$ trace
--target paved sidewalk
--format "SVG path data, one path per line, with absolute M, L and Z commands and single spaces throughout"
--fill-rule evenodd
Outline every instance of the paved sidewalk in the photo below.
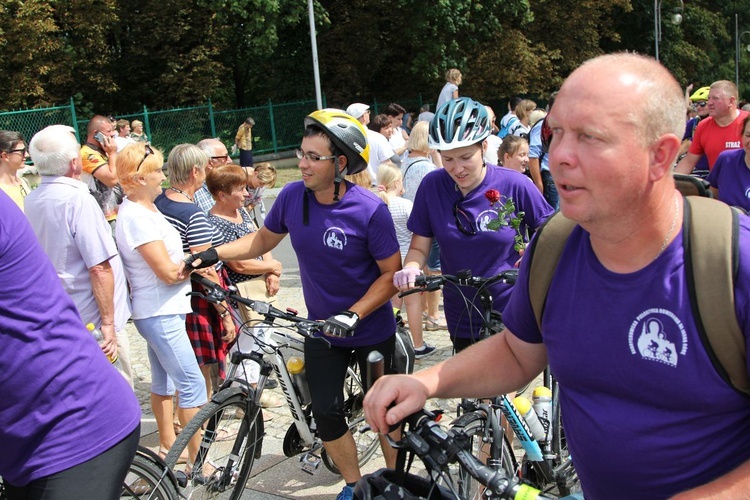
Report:
M 283 439 L 292 422 L 287 406 L 272 409 L 264 409 L 264 413 L 272 415 L 272 419 L 265 423 L 266 436 L 263 443 L 263 457 L 255 463 L 243 498 L 265 500 L 287 498 L 327 499 L 334 498 L 344 486 L 341 478 L 322 467 L 313 477 L 300 469 L 299 456 L 289 458 L 285 457 L 282 450 Z M 151 377 L 145 342 L 130 322 L 127 329 L 130 341 L 136 392 L 142 408 L 142 431 L 141 444 L 158 451 L 158 440 L 155 421 L 150 406 L 149 386 Z M 301 315 L 306 315 L 306 308 L 303 301 L 298 269 L 285 268 L 278 297 L 277 307 L 282 308 L 292 307 Z M 432 332 L 424 331 L 427 342 L 438 347 L 433 355 L 417 362 L 416 369 L 423 368 L 451 356 L 451 346 L 446 329 Z M 363 467 L 363 473 L 373 472 L 385 464 L 380 451 Z M 431 401 L 429 407 L 434 408 L 439 406 L 451 412 L 455 412 L 455 401 Z M 283 400 L 283 392 L 278 388 L 271 391 Z

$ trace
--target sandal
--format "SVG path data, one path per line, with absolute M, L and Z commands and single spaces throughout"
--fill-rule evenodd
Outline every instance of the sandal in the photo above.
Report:
M 433 331 L 446 329 L 448 325 L 440 324 L 440 318 L 436 318 L 426 317 L 424 321 L 425 321 L 425 325 L 424 329 L 428 331 Z
M 188 457 L 188 451 L 187 449 L 183 451 L 183 452 L 178 459 L 176 463 L 179 464 L 183 464 L 187 463 Z M 164 461 L 166 457 L 169 451 L 170 450 L 160 447 L 158 451 L 158 456 Z

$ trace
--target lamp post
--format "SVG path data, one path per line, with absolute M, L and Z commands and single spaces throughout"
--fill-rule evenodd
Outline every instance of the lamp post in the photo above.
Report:
M 655 37 L 655 57 L 658 62 L 660 60 L 659 49 L 662 34 L 661 25 L 661 6 L 662 0 L 654 0 L 654 15 Z M 684 5 L 683 0 L 680 0 L 680 7 L 673 12 L 671 19 L 672 24 L 679 25 L 682 21 L 682 13 L 684 10 Z
M 741 34 L 739 31 L 738 15 L 735 13 L 735 35 L 736 49 L 735 72 L 735 83 L 739 91 L 739 78 L 740 56 L 741 39 L 743 35 L 750 33 L 750 31 L 743 31 Z M 747 49 L 750 53 L 750 45 L 748 45 Z
M 317 109 L 322 109 L 322 98 L 319 69 L 316 36 L 315 20 L 313 6 L 313 0 L 308 0 L 308 13 L 309 17 L 310 33 L 312 52 L 315 88 Z

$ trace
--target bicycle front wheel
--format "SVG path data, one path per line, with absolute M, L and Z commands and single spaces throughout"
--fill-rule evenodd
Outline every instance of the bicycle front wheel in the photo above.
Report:
M 168 474 L 166 466 L 159 463 L 153 458 L 139 451 L 135 456 L 128 470 L 120 497 L 126 499 L 177 500 L 179 497 L 176 488 Z
M 493 443 L 494 436 L 487 436 L 487 413 L 478 410 L 461 415 L 454 423 L 451 428 L 465 433 L 470 439 L 470 453 L 480 459 L 483 463 L 487 463 L 491 455 L 491 446 L 499 445 L 500 467 L 510 476 L 515 476 L 517 471 L 517 463 L 512 453 L 510 444 L 503 433 L 502 443 Z M 458 471 L 458 486 L 459 498 L 468 500 L 483 498 L 484 486 L 471 476 L 463 466 L 459 464 Z
M 183 493 L 186 498 L 193 499 L 225 498 L 236 500 L 241 497 L 255 459 L 260 457 L 263 433 L 263 419 L 261 411 L 249 397 L 242 392 L 223 399 L 221 392 L 213 398 L 220 403 L 211 401 L 202 408 L 179 435 L 166 458 L 167 465 L 174 469 L 180 456 L 193 436 L 200 435 L 201 439 L 198 455 L 192 467 L 186 466 L 188 477 L 188 484 Z
M 358 432 L 359 428 L 365 423 L 363 404 L 364 394 L 363 386 L 356 370 L 356 364 L 348 368 L 344 383 L 344 410 L 349 429 L 354 439 L 357 450 L 358 464 L 360 468 L 369 461 L 378 448 L 379 440 L 375 432 Z M 332 472 L 340 475 L 340 471 L 328 454 L 323 450 L 321 457 L 326 467 Z

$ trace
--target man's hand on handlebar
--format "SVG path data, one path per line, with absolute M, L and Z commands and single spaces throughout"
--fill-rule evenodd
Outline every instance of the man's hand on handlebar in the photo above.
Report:
M 321 330 L 325 335 L 341 338 L 346 338 L 353 335 L 359 320 L 359 315 L 352 311 L 346 310 L 330 317 L 323 323 Z
M 184 261 L 186 267 L 190 269 L 200 269 L 215 265 L 219 262 L 219 259 L 216 247 L 212 247 L 207 250 L 190 255 Z
M 405 267 L 394 274 L 393 281 L 394 286 L 402 292 L 414 287 L 415 278 L 423 273 L 420 269 L 412 267 Z
M 365 418 L 373 431 L 385 434 L 389 432 L 392 427 L 398 425 L 403 419 L 424 407 L 427 399 L 427 390 L 423 383 L 413 376 L 407 375 L 390 375 L 379 378 L 366 394 L 364 401 Z

